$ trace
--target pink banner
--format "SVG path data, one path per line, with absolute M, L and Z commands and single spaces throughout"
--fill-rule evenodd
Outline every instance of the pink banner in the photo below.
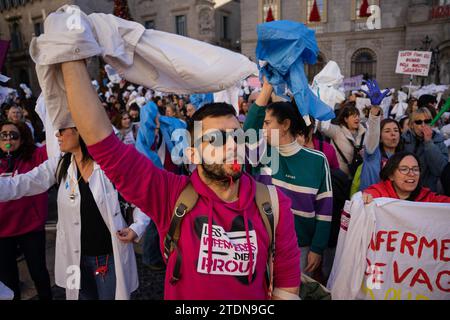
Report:
M 4 65 L 6 59 L 10 44 L 10 41 L 6 40 L 0 40 L 0 73 Z
M 261 83 L 258 77 L 251 77 L 247 79 L 247 82 L 249 86 L 250 87 L 254 89 L 258 89 L 261 88 Z

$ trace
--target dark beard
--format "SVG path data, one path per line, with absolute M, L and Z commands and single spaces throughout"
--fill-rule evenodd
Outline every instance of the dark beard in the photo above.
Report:
M 242 171 L 236 172 L 230 175 L 228 175 L 225 171 L 223 167 L 223 165 L 213 164 L 214 165 L 209 165 L 203 164 L 202 167 L 204 172 L 204 176 L 209 180 L 219 183 L 225 186 L 229 186 L 232 179 L 233 183 L 234 183 L 238 181 L 242 176 Z

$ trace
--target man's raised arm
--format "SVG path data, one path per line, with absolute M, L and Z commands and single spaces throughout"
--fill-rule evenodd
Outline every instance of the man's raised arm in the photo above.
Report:
M 62 63 L 62 70 L 67 96 L 68 105 L 73 119 L 79 132 L 87 145 L 93 145 L 107 138 L 112 132 L 112 128 L 111 123 L 91 83 L 91 80 L 84 60 Z

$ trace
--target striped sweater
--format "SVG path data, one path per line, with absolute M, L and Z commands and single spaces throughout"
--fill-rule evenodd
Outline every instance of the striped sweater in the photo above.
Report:
M 295 217 L 295 225 L 299 247 L 309 246 L 314 253 L 321 254 L 327 248 L 330 231 L 332 215 L 332 191 L 331 176 L 328 161 L 323 153 L 306 148 L 298 147 L 279 155 L 279 165 L 277 173 L 272 172 L 271 165 L 256 167 L 253 171 L 255 178 L 262 183 L 275 185 L 287 195 L 292 200 L 292 211 Z M 252 128 L 258 130 L 262 128 L 265 115 L 265 108 L 253 105 L 250 110 L 243 129 L 247 130 Z

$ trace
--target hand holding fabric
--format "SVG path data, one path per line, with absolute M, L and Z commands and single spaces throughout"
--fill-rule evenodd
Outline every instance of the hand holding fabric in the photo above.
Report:
M 390 91 L 391 90 L 387 89 L 382 93 L 380 89 L 376 80 L 370 81 L 372 80 L 368 80 L 367 82 L 368 92 L 364 90 L 360 90 L 365 93 L 370 100 L 372 105 L 377 106 L 379 106 L 385 97 L 386 98 L 390 93 Z

